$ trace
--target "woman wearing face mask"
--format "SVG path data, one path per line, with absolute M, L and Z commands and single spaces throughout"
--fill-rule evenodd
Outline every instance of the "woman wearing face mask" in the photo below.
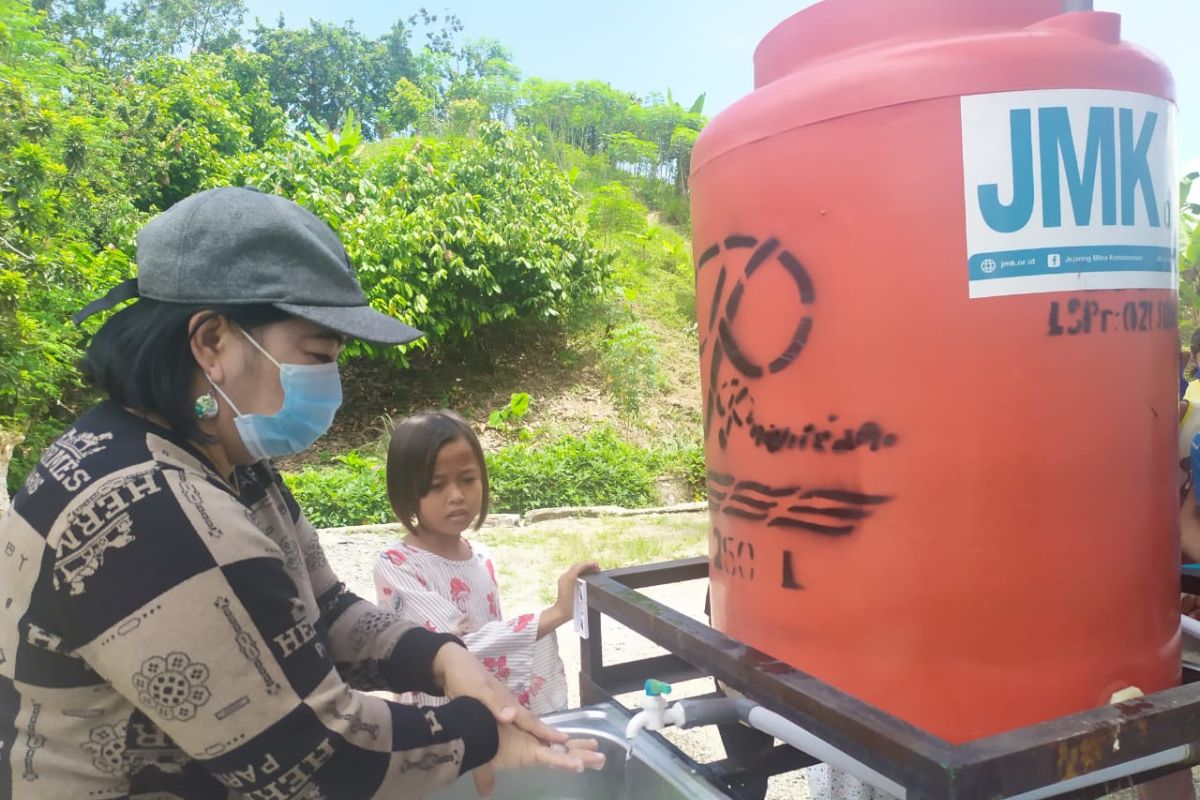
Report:
M 84 376 L 110 398 L 84 414 L 44 453 L 0 523 L 0 796 L 14 798 L 333 798 L 418 797 L 472 769 L 482 792 L 490 789 L 492 768 L 544 764 L 571 770 L 603 765 L 594 742 L 576 742 L 536 721 L 454 638 L 406 623 L 347 592 L 330 569 L 314 532 L 269 461 L 305 449 L 327 430 L 341 401 L 337 357 L 349 337 L 385 344 L 409 342 L 422 334 L 368 307 L 337 237 L 321 221 L 288 200 L 251 190 L 226 188 L 195 194 L 154 219 L 138 233 L 138 277 L 82 311 L 79 318 L 133 299 L 95 334 L 83 363 Z M 453 699 L 436 710 L 402 706 L 366 693 L 373 690 L 438 692 Z

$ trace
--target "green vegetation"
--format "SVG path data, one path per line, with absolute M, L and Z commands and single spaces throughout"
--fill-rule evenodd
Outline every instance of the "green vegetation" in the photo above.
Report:
M 487 455 L 492 513 L 522 513 L 534 508 L 577 505 L 645 506 L 655 503 L 654 478 L 660 475 L 672 475 L 685 480 L 696 497 L 704 481 L 702 452 L 698 447 L 681 449 L 642 449 L 622 440 L 611 428 L 602 427 L 581 436 L 542 437 L 534 441 L 513 443 Z M 386 497 L 386 478 L 382 458 L 353 452 L 336 457 L 332 465 L 306 468 L 284 476 L 287 483 L 314 526 L 325 527 L 372 524 L 395 521 Z
M 118 7 L 103 0 L 0 0 L 0 485 L 14 491 L 48 438 L 96 398 L 80 381 L 74 366 L 97 320 L 77 330 L 68 317 L 101 292 L 134 273 L 134 233 L 149 217 L 198 190 L 219 185 L 252 185 L 290 197 L 328 221 L 343 239 L 373 306 L 428 332 L 415 347 L 378 349 L 355 342 L 344 356 L 347 374 L 372 374 L 385 386 L 408 384 L 415 363 L 424 379 L 439 381 L 437 372 L 495 370 L 494 342 L 509 336 L 556 345 L 529 360 L 559 359 L 579 376 L 557 382 L 591 384 L 620 415 L 620 433 L 602 418 L 556 426 L 536 417 L 540 386 L 511 385 L 512 402 L 495 417 L 498 499 L 511 509 L 538 504 L 647 502 L 656 475 L 686 472 L 680 452 L 698 452 L 698 413 L 666 402 L 668 394 L 691 391 L 694 325 L 687 188 L 691 144 L 704 123 L 703 96 L 686 108 L 670 95 L 638 97 L 598 81 L 560 82 L 521 77 L 504 45 L 490 38 L 464 38 L 461 20 L 417 10 L 374 39 L 347 25 L 258 23 L 244 39 L 242 0 L 133 0 Z M 295 463 L 289 479 L 317 522 L 386 520 L 377 460 L 358 454 L 362 439 L 331 444 L 326 466 L 311 474 Z M 443 399 L 487 417 L 500 403 L 449 393 Z M 649 448 L 629 442 L 629 435 L 681 443 Z M 407 411 L 402 399 L 370 413 Z M 373 399 L 380 383 L 359 390 Z
M 1191 332 L 1200 322 L 1200 192 L 1197 188 L 1200 172 L 1192 172 L 1181 179 L 1179 191 L 1179 257 L 1181 325 L 1181 337 L 1184 348 L 1188 346 Z M 1194 196 L 1198 199 L 1189 203 Z
M 297 473 L 285 473 L 285 481 L 313 525 L 319 527 L 329 527 L 378 524 L 395 521 L 386 493 L 386 479 L 383 460 L 352 452 L 336 457 L 334 465 L 321 468 L 307 469 Z

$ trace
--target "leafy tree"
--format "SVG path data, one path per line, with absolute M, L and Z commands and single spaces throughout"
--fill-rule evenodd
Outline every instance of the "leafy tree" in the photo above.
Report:
M 113 110 L 118 119 L 127 122 L 121 135 L 123 167 L 130 176 L 141 176 L 129 186 L 136 205 L 143 210 L 163 209 L 209 184 L 227 181 L 235 156 L 274 144 L 285 134 L 286 118 L 272 103 L 264 72 L 270 67 L 261 56 L 241 51 L 223 55 L 198 54 L 186 60 L 163 57 L 139 63 L 132 81 L 119 86 Z
M 433 101 L 417 85 L 407 78 L 400 78 L 396 82 L 390 94 L 387 110 L 382 116 L 382 121 L 392 131 L 399 133 L 420 131 L 423 123 L 427 121 L 434 105 Z
M 643 179 L 659 178 L 668 182 L 680 196 L 686 194 L 692 147 L 705 122 L 703 115 L 704 94 L 697 98 L 687 111 L 668 92 L 666 96 L 652 95 L 644 101 L 600 81 L 558 82 L 531 78 L 521 85 L 519 105 L 515 113 L 516 123 L 532 130 L 560 163 L 565 163 L 564 155 L 556 150 L 562 144 L 582 150 L 586 154 L 606 153 L 611 163 Z
M 423 94 L 432 101 L 431 120 L 459 134 L 488 119 L 509 123 L 517 107 L 519 88 L 519 70 L 511 63 L 511 52 L 494 39 L 475 39 L 453 50 L 426 48 L 415 60 L 418 84 Z
M 699 134 L 698 128 L 688 127 L 684 125 L 680 125 L 675 128 L 669 143 L 666 154 L 668 161 L 673 162 L 674 183 L 679 193 L 686 193 L 691 167 L 691 154 Z
M 560 141 L 593 154 L 604 150 L 607 136 L 624 131 L 632 133 L 631 123 L 637 110 L 636 98 L 631 94 L 619 91 L 600 81 L 586 81 L 568 83 L 531 78 L 523 84 L 521 92 L 521 106 L 517 112 L 518 122 L 553 140 Z
M 96 286 L 110 285 L 129 271 L 125 252 L 139 217 L 125 193 L 112 140 L 118 125 L 88 104 L 77 90 L 87 85 L 86 70 L 72 70 L 68 53 L 41 29 L 40 16 L 21 0 L 4 0 L 5 23 L 0 30 L 0 487 L 4 486 L 11 449 L 47 415 L 69 403 L 77 380 L 74 366 L 81 335 L 67 319 L 93 295 Z M 0 493 L 0 506 L 7 503 L 5 491 Z
M 465 29 L 460 18 L 453 14 L 446 13 L 439 19 L 439 15 L 431 14 L 422 6 L 417 12 L 408 18 L 407 23 L 410 28 L 424 27 L 425 31 L 426 42 L 425 49 L 435 52 L 452 53 L 455 47 L 456 37 Z
M 307 28 L 289 29 L 281 17 L 274 28 L 258 24 L 252 32 L 254 49 L 268 58 L 268 83 L 276 103 L 285 109 L 293 123 L 300 129 L 312 129 L 312 121 L 326 127 L 336 126 L 350 110 L 361 121 L 368 137 L 379 136 L 381 123 L 387 128 L 390 97 L 399 79 L 414 79 L 415 69 L 409 43 L 410 31 L 403 22 L 397 21 L 384 36 L 376 40 L 368 39 L 349 22 L 342 25 L 312 21 Z
M 139 59 L 196 52 L 219 52 L 227 50 L 240 42 L 240 30 L 246 10 L 243 0 L 129 0 L 118 10 L 110 8 L 107 0 L 37 0 L 35 8 L 46 12 L 61 41 L 78 43 L 91 60 L 102 67 L 126 70 Z
M 628 131 L 619 131 L 606 137 L 607 152 L 612 163 L 619 166 L 624 166 L 639 175 L 650 177 L 656 169 L 659 162 L 660 148 L 655 142 L 637 138 L 634 134 Z

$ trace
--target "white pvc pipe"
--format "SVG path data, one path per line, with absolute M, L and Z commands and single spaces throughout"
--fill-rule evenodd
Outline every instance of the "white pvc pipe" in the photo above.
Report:
M 1195 638 L 1200 638 L 1200 621 L 1187 616 L 1181 616 L 1181 625 L 1183 632 Z
M 1040 800 L 1061 795 L 1139 773 L 1181 762 L 1190 756 L 1190 745 L 1182 745 L 1164 751 L 1099 770 L 1049 786 L 1012 796 L 1006 800 Z
M 841 751 L 779 715 L 760 706 L 755 706 L 748 713 L 747 721 L 750 726 L 783 741 L 801 751 L 901 800 L 905 800 L 907 793 L 905 787 L 888 778 L 862 762 Z
M 786 743 L 811 756 L 901 800 L 905 800 L 908 791 L 903 786 L 775 713 L 756 705 L 750 710 L 747 720 L 749 725 Z M 1184 761 L 1191 756 L 1190 745 L 1182 745 L 1157 753 L 1125 762 L 1051 785 L 1010 797 L 1006 800 L 1042 800 Z

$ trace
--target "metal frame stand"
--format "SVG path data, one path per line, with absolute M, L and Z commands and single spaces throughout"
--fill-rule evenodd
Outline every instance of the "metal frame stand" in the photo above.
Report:
M 1200 763 L 1200 683 L 1189 683 L 1154 694 L 955 746 L 649 598 L 637 589 L 708 577 L 708 559 L 700 557 L 608 571 L 588 577 L 587 606 L 589 638 L 581 641 L 580 695 L 584 705 L 614 699 L 614 695 L 638 690 L 647 676 L 674 682 L 710 676 L 906 787 L 909 800 L 980 800 L 1011 797 L 1185 746 L 1190 748 L 1185 759 L 1166 767 L 1141 771 L 1088 788 L 1051 795 L 1063 798 L 1094 798 Z M 810 766 L 816 761 L 784 744 L 751 759 L 726 759 L 703 766 L 709 779 L 735 798 L 743 781 Z M 669 654 L 617 664 L 604 664 L 601 616 L 606 616 L 666 649 Z M 1189 576 L 1185 569 L 1184 590 L 1200 590 L 1200 570 Z

